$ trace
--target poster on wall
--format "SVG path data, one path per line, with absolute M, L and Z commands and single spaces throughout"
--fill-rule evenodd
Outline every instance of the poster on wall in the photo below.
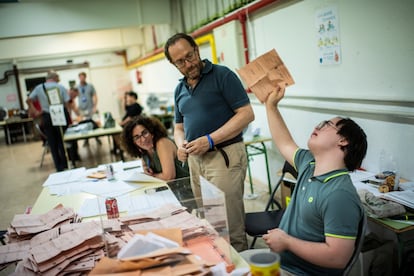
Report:
M 329 6 L 316 11 L 316 20 L 317 42 L 319 63 L 322 65 L 340 64 L 342 58 L 341 53 L 339 33 L 339 22 L 337 10 L 336 6 Z

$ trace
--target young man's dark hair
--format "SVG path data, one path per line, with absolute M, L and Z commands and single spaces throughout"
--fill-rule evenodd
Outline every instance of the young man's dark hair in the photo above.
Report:
M 348 141 L 347 145 L 340 148 L 345 152 L 344 162 L 346 166 L 349 171 L 353 171 L 359 168 L 366 154 L 367 150 L 367 137 L 365 133 L 352 119 L 348 118 L 343 118 L 336 123 L 339 129 L 338 134 L 343 137 Z

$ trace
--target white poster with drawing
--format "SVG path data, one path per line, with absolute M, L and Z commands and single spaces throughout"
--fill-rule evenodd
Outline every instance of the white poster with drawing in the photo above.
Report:
M 61 104 L 60 96 L 59 93 L 59 89 L 56 87 L 47 90 L 47 95 L 49 99 L 50 103 L 50 105 L 56 105 Z
M 54 126 L 66 126 L 67 124 L 65 115 L 64 110 L 64 106 L 61 104 L 57 104 L 59 105 L 50 105 L 49 108 L 51 118 L 53 127 Z
M 337 8 L 333 6 L 329 6 L 319 10 L 316 13 L 316 19 L 317 41 L 319 64 L 324 65 L 340 64 L 342 56 L 341 57 L 341 52 L 339 34 L 339 21 L 338 17 Z

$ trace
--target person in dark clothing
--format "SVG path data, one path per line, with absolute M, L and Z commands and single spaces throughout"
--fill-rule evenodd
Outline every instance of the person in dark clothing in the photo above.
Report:
M 122 127 L 124 127 L 133 117 L 141 115 L 143 108 L 137 101 L 138 97 L 137 93 L 136 93 L 132 91 L 128 91 L 130 92 L 125 92 L 125 112 L 126 112 L 122 119 L 122 121 L 118 123 Z M 119 152 L 120 148 L 120 136 L 118 133 L 117 135 L 113 135 L 114 147 L 113 151 L 116 155 Z M 121 154 L 121 158 L 122 156 L 122 152 L 120 152 Z
M 136 116 L 141 115 L 141 114 L 143 110 L 142 106 L 138 103 L 137 104 L 138 94 L 132 91 L 130 91 L 125 93 L 126 96 L 125 101 L 126 101 L 125 105 L 125 109 L 126 113 L 122 119 L 123 120 L 119 123 L 122 127 L 126 125 L 127 122 L 131 120 L 132 117 Z

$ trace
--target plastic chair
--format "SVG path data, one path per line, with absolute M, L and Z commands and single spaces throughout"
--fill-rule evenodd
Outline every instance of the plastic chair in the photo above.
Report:
M 254 212 L 246 213 L 245 224 L 245 230 L 247 234 L 254 238 L 249 248 L 253 250 L 257 238 L 261 237 L 266 234 L 268 230 L 273 229 L 278 227 L 281 219 L 283 215 L 284 211 L 281 207 L 280 203 L 275 199 L 275 195 L 282 182 L 284 178 L 286 173 L 290 173 L 294 178 L 297 178 L 297 172 L 289 163 L 285 161 L 282 171 L 282 174 L 277 183 L 273 189 L 264 211 L 260 212 Z M 279 208 L 276 210 L 270 210 L 274 203 Z
M 37 122 L 35 125 L 35 128 L 39 135 L 42 139 L 43 141 L 44 139 L 44 143 L 43 145 L 44 149 L 42 155 L 40 164 L 40 168 L 42 167 L 44 159 L 45 154 L 48 152 L 49 148 L 47 137 L 41 129 L 39 124 Z
M 355 246 L 354 251 L 348 263 L 344 269 L 343 275 L 346 276 L 351 272 L 353 266 L 359 257 L 363 244 L 365 237 L 366 230 L 367 226 L 367 218 L 365 212 L 364 212 L 363 216 L 360 221 L 359 223 L 358 230 L 358 234 L 355 242 Z

